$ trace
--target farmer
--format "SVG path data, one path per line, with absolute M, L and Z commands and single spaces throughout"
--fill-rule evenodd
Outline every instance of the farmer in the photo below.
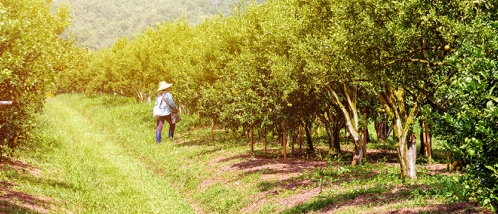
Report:
M 157 121 L 156 134 L 156 142 L 159 143 L 161 142 L 161 134 L 164 123 L 165 120 L 169 123 L 169 127 L 168 138 L 173 138 L 175 128 L 175 124 L 171 123 L 171 111 L 178 111 L 177 107 L 173 100 L 173 98 L 170 92 L 170 89 L 173 84 L 166 83 L 165 81 L 161 81 L 158 88 L 157 92 L 161 92 L 156 98 L 155 105 L 159 107 L 160 111 L 159 118 Z

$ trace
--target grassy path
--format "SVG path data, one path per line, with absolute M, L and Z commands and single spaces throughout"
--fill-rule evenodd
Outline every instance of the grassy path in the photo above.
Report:
M 54 195 L 58 195 L 63 199 L 64 207 L 68 207 L 72 213 L 121 213 L 125 210 L 129 213 L 195 213 L 194 209 L 168 183 L 154 172 L 148 169 L 146 165 L 128 152 L 120 143 L 120 139 L 97 126 L 81 113 L 59 98 L 52 98 L 47 101 L 44 117 L 46 122 L 44 125 L 51 136 L 56 137 L 63 147 L 50 157 L 54 170 L 53 174 L 56 178 L 58 185 L 52 189 Z

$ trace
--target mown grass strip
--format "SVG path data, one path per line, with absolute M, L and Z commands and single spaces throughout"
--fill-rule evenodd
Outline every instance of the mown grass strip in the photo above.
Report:
M 197 132 L 186 132 L 195 126 L 196 119 L 187 115 L 177 127 L 176 136 L 176 141 L 164 141 L 160 144 L 155 144 L 155 125 L 150 115 L 151 104 L 138 104 L 133 100 L 120 97 L 106 96 L 91 97 L 83 95 L 60 95 L 50 99 L 45 114 L 40 116 L 40 123 L 47 124 L 39 128 L 38 145 L 31 145 L 36 151 L 29 151 L 30 162 L 42 167 L 42 171 L 51 171 L 55 174 L 62 173 L 54 169 L 63 168 L 53 164 L 61 161 L 72 172 L 78 173 L 78 168 L 73 169 L 72 161 L 83 162 L 88 158 L 85 151 L 110 141 L 119 149 L 117 153 L 114 148 L 108 149 L 113 152 L 101 152 L 101 156 L 118 159 L 124 156 L 139 163 L 140 168 L 145 169 L 150 172 L 174 189 L 196 209 L 192 212 L 219 213 L 233 213 L 250 203 L 250 197 L 257 189 L 254 183 L 254 188 L 234 188 L 234 184 L 225 183 L 223 198 L 219 197 L 218 186 L 212 185 L 205 188 L 200 188 L 199 183 L 205 179 L 212 180 L 216 175 L 217 168 L 210 165 L 210 161 L 224 155 L 245 153 L 248 149 L 241 149 L 239 145 L 233 142 L 221 142 L 215 143 L 205 142 L 210 131 L 202 129 Z M 66 148 L 65 144 L 81 141 L 93 141 L 86 149 L 78 148 L 84 154 L 74 155 L 74 160 L 65 160 L 53 161 L 59 158 L 64 159 L 69 153 Z M 82 121 L 62 120 L 58 109 L 50 109 L 52 105 L 64 105 L 72 112 L 66 114 L 76 114 L 80 116 Z M 85 131 L 84 127 L 75 128 L 70 132 L 64 127 L 66 122 L 84 124 L 92 130 L 84 135 L 72 137 L 73 132 L 80 132 Z M 85 210 L 84 205 L 76 205 L 72 202 L 57 196 L 60 202 L 59 206 L 69 210 Z M 47 194 L 47 187 L 40 187 L 40 195 L 59 195 L 64 193 L 53 193 Z M 230 172 L 221 174 L 223 180 L 230 180 L 235 179 Z M 177 209 L 171 208 L 176 213 L 188 213 L 193 210 L 184 211 Z M 133 203 L 140 204 L 144 203 L 138 199 Z M 102 173 L 95 170 L 90 175 Z M 121 207 L 122 212 L 127 212 L 127 208 Z M 49 183 L 61 183 L 58 179 Z M 56 124 L 61 124 L 62 130 L 58 128 Z M 84 197 L 80 196 L 80 201 L 85 201 Z M 94 186 L 101 185 L 99 180 Z M 103 160 L 94 160 L 95 164 Z M 38 187 L 32 187 L 28 192 Z
M 170 184 L 152 171 L 148 170 L 146 166 L 126 151 L 119 142 L 119 138 L 112 134 L 104 131 L 93 121 L 88 119 L 80 112 L 72 108 L 64 99 L 56 98 L 47 99 L 44 115 L 41 122 L 44 124 L 45 136 L 55 139 L 58 148 L 54 149 L 46 159 L 45 166 L 52 169 L 46 176 L 51 177 L 55 182 L 48 183 L 41 188 L 45 190 L 45 194 L 57 199 L 63 207 L 73 213 L 195 213 L 193 209 L 186 200 L 182 198 Z
M 230 172 L 224 172 L 217 177 L 217 168 L 213 167 L 209 162 L 222 157 L 244 153 L 248 152 L 248 147 L 241 148 L 240 144 L 232 142 L 206 142 L 209 134 L 209 129 L 202 129 L 198 132 L 190 132 L 197 120 L 185 114 L 181 123 L 177 125 L 175 141 L 164 140 L 159 146 L 155 142 L 155 124 L 151 119 L 151 112 L 152 107 L 145 104 L 138 104 L 133 100 L 129 100 L 119 97 L 102 96 L 96 97 L 90 97 L 79 95 L 61 95 L 56 98 L 63 100 L 82 114 L 91 119 L 92 123 L 106 133 L 114 138 L 128 154 L 143 162 L 145 166 L 175 187 L 191 204 L 195 204 L 197 210 L 208 213 L 234 213 L 251 202 L 251 196 L 257 189 L 252 182 L 248 188 L 243 188 L 233 183 L 223 182 L 222 193 L 218 185 L 210 185 L 205 188 L 198 186 L 204 180 L 211 180 L 230 181 L 237 178 Z M 167 124 L 162 132 L 167 132 Z M 228 161 L 222 164 L 231 164 Z

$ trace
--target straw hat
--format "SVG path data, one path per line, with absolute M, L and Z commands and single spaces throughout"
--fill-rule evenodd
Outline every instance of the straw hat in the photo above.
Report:
M 173 84 L 166 83 L 165 81 L 161 81 L 159 84 L 159 89 L 158 87 L 157 92 L 164 90 L 172 86 Z

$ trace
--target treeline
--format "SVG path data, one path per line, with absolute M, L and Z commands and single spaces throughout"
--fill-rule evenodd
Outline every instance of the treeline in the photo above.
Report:
M 91 49 L 96 50 L 102 47 L 108 47 L 116 42 L 116 38 L 125 37 L 131 38 L 139 34 L 148 27 L 154 27 L 158 24 L 165 21 L 172 21 L 182 19 L 186 19 L 190 25 L 195 25 L 200 23 L 205 19 L 209 17 L 222 15 L 227 17 L 232 13 L 232 8 L 239 4 L 243 4 L 246 2 L 239 0 L 189 0 L 185 1 L 163 0 L 115 0 L 111 1 L 93 0 L 53 0 L 53 4 L 57 6 L 66 4 L 70 7 L 71 21 L 72 25 L 64 33 L 65 37 L 71 33 L 76 37 L 77 44 Z

